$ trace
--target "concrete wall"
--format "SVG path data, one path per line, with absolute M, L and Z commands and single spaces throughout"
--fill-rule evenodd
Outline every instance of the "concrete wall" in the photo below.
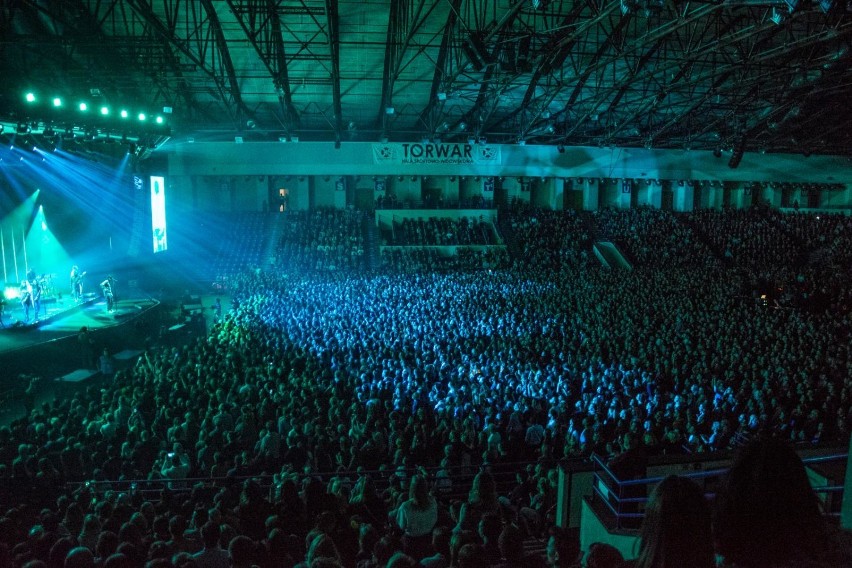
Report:
M 287 190 L 287 210 L 304 210 L 314 207 L 371 207 L 379 193 L 375 191 L 377 178 L 385 181 L 385 195 L 394 195 L 402 202 L 411 205 L 422 203 L 426 195 L 440 196 L 446 203 L 478 196 L 499 202 L 501 198 L 508 204 L 516 200 L 547 209 L 564 209 L 569 202 L 587 211 L 604 207 L 627 208 L 638 206 L 662 207 L 667 188 L 671 188 L 671 209 L 680 213 L 702 208 L 744 208 L 756 203 L 768 203 L 774 207 L 790 207 L 797 201 L 801 210 L 809 208 L 809 192 L 795 185 L 767 184 L 754 185 L 750 182 L 719 182 L 676 180 L 632 180 L 631 192 L 624 192 L 622 179 L 530 177 L 494 177 L 495 192 L 485 192 L 483 188 L 488 177 L 479 176 L 415 176 L 259 175 L 255 176 L 239 175 L 179 175 L 166 177 L 171 198 L 192 210 L 231 212 L 273 210 L 280 206 L 279 190 Z M 852 208 L 852 183 L 839 189 L 826 189 L 818 192 L 811 208 L 833 209 Z M 338 180 L 344 180 L 345 191 L 338 191 Z
M 573 178 L 686 179 L 733 181 L 764 181 L 826 183 L 852 183 L 852 160 L 837 156 L 763 155 L 746 153 L 737 169 L 728 168 L 726 157 L 715 158 L 711 152 L 579 147 L 566 148 L 562 154 L 555 147 L 531 145 L 496 145 L 487 147 L 497 153 L 495 158 L 477 163 L 438 161 L 419 163 L 377 159 L 375 154 L 377 145 L 369 143 L 345 143 L 336 151 L 331 143 L 225 142 L 189 142 L 185 139 L 173 139 L 154 151 L 167 156 L 169 175 L 357 175 L 480 176 Z M 466 145 L 440 145 L 455 148 Z

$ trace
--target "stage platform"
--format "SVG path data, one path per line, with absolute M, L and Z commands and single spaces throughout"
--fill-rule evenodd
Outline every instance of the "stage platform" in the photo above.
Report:
M 157 306 L 159 302 L 151 298 L 132 298 L 120 300 L 112 312 L 108 311 L 105 300 L 101 297 L 87 294 L 79 304 L 70 298 L 57 300 L 44 304 L 38 321 L 32 320 L 34 314 L 30 313 L 31 320 L 27 321 L 24 309 L 17 302 L 10 302 L 3 313 L 2 322 L 4 327 L 0 327 L 0 354 L 26 348 L 76 335 L 84 325 L 93 331 L 120 325 Z

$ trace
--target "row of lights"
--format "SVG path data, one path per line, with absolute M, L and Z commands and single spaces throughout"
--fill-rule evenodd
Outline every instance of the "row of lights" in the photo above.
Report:
M 24 97 L 27 103 L 35 105 L 38 101 L 36 94 L 32 92 L 27 92 Z M 64 107 L 63 100 L 59 97 L 52 98 L 52 106 L 57 109 Z M 111 115 L 111 109 L 107 106 L 103 105 L 99 107 L 99 114 L 104 117 Z M 85 113 L 90 110 L 88 102 L 79 102 L 77 106 L 79 111 Z M 139 112 L 135 117 L 141 122 L 146 122 L 149 118 L 147 113 L 143 112 Z M 154 116 L 154 122 L 159 125 L 165 124 L 165 118 L 161 115 Z M 119 110 L 119 116 L 123 119 L 129 118 L 131 113 L 125 109 Z M 170 107 L 164 107 L 164 113 L 168 113 L 171 110 Z

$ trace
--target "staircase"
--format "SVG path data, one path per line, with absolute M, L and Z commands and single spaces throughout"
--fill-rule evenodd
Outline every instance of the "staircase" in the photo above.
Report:
M 629 270 L 633 268 L 629 261 L 625 257 L 614 243 L 607 241 L 596 241 L 593 245 L 593 250 L 596 256 L 605 267 L 610 268 L 617 268 Z
M 263 263 L 262 266 L 267 266 L 271 267 L 276 265 L 277 259 L 277 251 L 283 225 L 282 220 L 277 214 L 268 214 L 266 221 L 266 231 L 267 239 L 265 243 L 261 257 Z
M 379 237 L 374 214 L 372 215 L 365 215 L 362 222 L 362 226 L 364 246 L 364 270 L 368 273 L 373 273 L 379 270 L 381 266 L 381 262 L 379 250 Z

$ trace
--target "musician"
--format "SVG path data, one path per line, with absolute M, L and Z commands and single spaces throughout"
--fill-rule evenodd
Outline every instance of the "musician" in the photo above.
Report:
M 25 322 L 28 323 L 30 319 L 30 309 L 35 307 L 34 300 L 34 294 L 33 283 L 28 279 L 26 279 L 21 282 L 20 288 L 21 294 L 21 305 L 25 312 Z
M 32 302 L 34 309 L 34 318 L 35 322 L 38 322 L 40 318 L 42 305 L 42 299 L 44 288 L 44 284 L 43 279 L 37 278 L 31 282 L 32 290 Z
M 110 275 L 103 281 L 100 284 L 103 294 L 107 304 L 107 312 L 112 313 L 115 309 L 114 280 L 112 276 Z
M 83 293 L 83 278 L 86 274 L 86 272 L 81 271 L 77 265 L 73 265 L 70 274 L 71 288 L 71 295 L 75 302 L 81 301 Z

